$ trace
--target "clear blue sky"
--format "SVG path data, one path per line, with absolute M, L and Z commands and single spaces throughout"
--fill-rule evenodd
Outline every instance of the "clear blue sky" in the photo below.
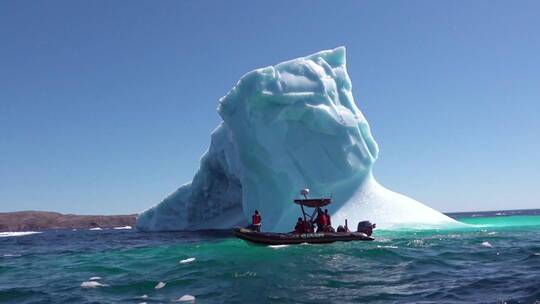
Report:
M 198 166 L 199 157 L 209 145 L 209 134 L 221 120 L 216 111 L 218 101 L 245 72 L 341 45 L 347 46 L 349 72 L 356 102 L 368 120 L 382 151 L 373 173 L 384 186 L 406 194 L 441 211 L 460 211 L 529 208 L 540 208 L 540 1 L 125 1 L 68 1 L 0 1 L 0 212 L 33 209 L 88 214 L 116 214 L 138 212 L 156 203 L 183 183 L 190 181 Z

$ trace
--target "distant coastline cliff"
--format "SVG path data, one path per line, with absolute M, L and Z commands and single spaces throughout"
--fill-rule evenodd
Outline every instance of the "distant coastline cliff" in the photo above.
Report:
M 96 215 L 85 215 L 63 214 L 55 212 L 33 211 L 21 211 L 17 212 L 0 213 L 0 232 L 13 231 L 45 230 L 56 229 L 92 228 L 106 228 L 126 226 L 134 226 L 137 214 L 127 215 L 114 215 L 110 216 Z

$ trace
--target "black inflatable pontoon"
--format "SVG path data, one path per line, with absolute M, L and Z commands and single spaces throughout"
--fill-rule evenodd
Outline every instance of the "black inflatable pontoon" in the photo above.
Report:
M 239 238 L 253 243 L 269 245 L 302 244 L 300 243 L 320 244 L 331 243 L 339 241 L 345 242 L 356 241 L 371 241 L 375 239 L 361 232 L 333 232 L 311 233 L 300 234 L 296 233 L 276 233 L 258 232 L 250 229 L 238 227 L 234 227 L 233 230 L 234 235 Z

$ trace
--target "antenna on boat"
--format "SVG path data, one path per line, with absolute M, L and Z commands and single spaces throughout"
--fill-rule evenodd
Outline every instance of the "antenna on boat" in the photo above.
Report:
M 307 198 L 307 197 L 309 194 L 310 190 L 306 188 L 307 189 L 302 189 L 300 192 L 300 194 L 304 196 L 306 200 Z
M 306 188 L 307 189 L 302 189 L 300 192 L 301 196 L 302 194 L 307 201 L 307 197 L 310 191 L 310 190 Z M 304 208 L 303 204 L 300 204 L 300 205 L 304 220 L 304 222 L 307 222 L 306 213 L 304 209 Z

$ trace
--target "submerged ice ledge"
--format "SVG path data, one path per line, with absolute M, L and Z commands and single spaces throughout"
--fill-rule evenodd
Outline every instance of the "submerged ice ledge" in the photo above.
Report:
M 183 185 L 161 202 L 140 214 L 136 226 L 142 230 L 174 230 L 225 229 L 235 225 L 245 225 L 256 208 L 262 213 L 264 231 L 291 231 L 299 212 L 292 200 L 298 197 L 298 189 L 310 188 L 312 197 L 333 194 L 333 203 L 328 208 L 336 225 L 343 223 L 346 218 L 352 227 L 359 221 L 368 219 L 376 223 L 380 229 L 406 223 L 444 224 L 456 221 L 431 208 L 406 196 L 391 191 L 378 184 L 372 175 L 372 168 L 380 150 L 372 135 L 367 121 L 355 104 L 351 90 L 352 85 L 346 70 L 345 47 L 341 47 L 256 70 L 245 74 L 228 94 L 220 99 L 218 111 L 224 121 L 212 132 L 210 146 L 201 159 L 200 166 L 191 183 Z

